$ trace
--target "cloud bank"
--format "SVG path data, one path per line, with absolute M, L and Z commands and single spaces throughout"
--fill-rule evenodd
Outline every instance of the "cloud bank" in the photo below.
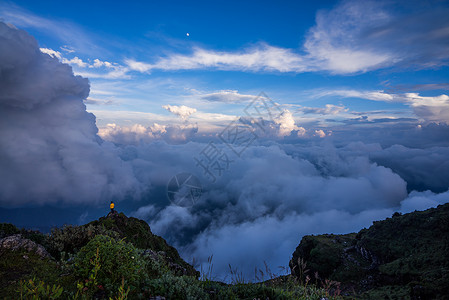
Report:
M 87 113 L 83 100 L 89 95 L 89 84 L 87 79 L 74 75 L 70 66 L 61 63 L 55 58 L 41 52 L 34 38 L 25 32 L 0 22 L 0 163 L 2 167 L 0 171 L 0 204 L 9 204 L 61 202 L 70 203 L 93 203 L 123 197 L 129 193 L 135 193 L 139 190 L 131 167 L 118 158 L 117 151 L 113 145 L 98 138 L 94 115 Z
M 419 174 L 423 165 L 418 160 L 414 163 L 415 150 L 403 147 L 403 153 L 392 156 L 390 148 L 384 149 L 378 144 L 353 143 L 341 148 L 336 148 L 326 143 L 314 146 L 281 145 L 276 143 L 255 145 L 247 148 L 240 159 L 229 155 L 234 161 L 216 183 L 212 184 L 202 170 L 196 166 L 193 157 L 201 151 L 205 144 L 190 143 L 179 149 L 160 144 L 134 148 L 135 155 L 142 159 L 152 158 L 152 170 L 165 170 L 154 173 L 149 180 L 162 184 L 174 174 L 183 171 L 191 172 L 200 178 L 203 185 L 202 197 L 195 206 L 189 209 L 155 202 L 151 202 L 135 211 L 135 215 L 148 221 L 155 232 L 166 237 L 180 248 L 184 257 L 207 263 L 207 257 L 214 254 L 214 268 L 218 277 L 224 279 L 228 273 L 228 263 L 244 272 L 246 278 L 253 278 L 254 267 L 262 268 L 265 260 L 271 269 L 277 271 L 277 267 L 287 265 L 289 257 L 303 235 L 307 234 L 352 232 L 371 225 L 372 221 L 389 217 L 396 211 L 406 212 L 435 206 L 449 201 L 448 180 L 439 183 L 439 187 L 447 187 L 440 195 L 429 191 L 407 193 L 408 183 L 393 170 L 403 173 L 402 168 L 407 167 L 406 174 Z M 398 156 L 412 158 L 395 165 L 391 164 Z M 449 169 L 444 166 L 436 172 L 442 175 Z M 435 153 L 435 149 L 422 149 L 421 153 Z M 392 161 L 381 161 L 380 157 L 389 157 Z M 226 145 L 218 145 L 226 153 Z M 424 174 L 421 178 L 433 179 Z M 391 165 L 390 169 L 380 164 Z
M 98 135 L 105 140 L 113 142 L 117 144 L 126 145 L 131 144 L 135 145 L 159 140 L 163 140 L 171 144 L 182 144 L 192 140 L 198 131 L 196 124 L 168 125 L 162 125 L 155 123 L 151 126 L 146 127 L 139 124 L 135 124 L 131 126 L 121 126 L 111 123 L 99 130 Z
M 347 90 L 341 90 L 335 90 L 320 92 L 315 95 L 315 97 L 334 96 L 339 96 L 345 98 L 358 98 L 375 101 L 402 103 L 411 107 L 415 115 L 422 121 L 426 123 L 439 122 L 449 123 L 449 95 L 443 94 L 436 96 L 422 96 L 417 93 L 401 93 L 403 94 L 388 93 L 384 91 L 369 91 Z M 345 110 L 343 109 L 345 108 L 332 105 L 326 105 L 326 109 L 321 110 L 314 108 L 301 108 L 300 110 L 306 113 L 338 113 Z

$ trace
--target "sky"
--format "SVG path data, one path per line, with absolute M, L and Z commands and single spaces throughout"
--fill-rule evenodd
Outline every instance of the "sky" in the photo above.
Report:
M 229 263 L 249 276 L 266 261 L 273 270 L 286 265 L 302 236 L 309 234 L 354 232 L 397 211 L 407 212 L 429 208 L 449 201 L 449 36 L 449 1 L 258 1 L 132 1 L 128 3 L 39 1 L 0 1 L 0 220 L 31 228 L 47 229 L 67 223 L 83 224 L 105 214 L 110 200 L 116 201 L 118 210 L 147 221 L 154 232 L 176 246 L 187 261 L 195 260 L 198 267 L 214 254 L 216 276 L 225 281 Z

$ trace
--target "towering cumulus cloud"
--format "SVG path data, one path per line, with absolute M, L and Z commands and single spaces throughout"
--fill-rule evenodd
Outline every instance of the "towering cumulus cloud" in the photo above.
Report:
M 46 54 L 41 53 L 35 39 L 25 32 L 14 27 L 0 22 L 0 166 L 0 204 L 16 205 L 25 203 L 70 202 L 93 202 L 103 200 L 107 197 L 119 197 L 134 190 L 136 183 L 131 169 L 120 160 L 112 145 L 101 140 L 97 135 L 97 128 L 95 124 L 95 116 L 87 112 L 83 101 L 89 94 L 89 81 L 79 76 L 74 76 L 71 67 Z

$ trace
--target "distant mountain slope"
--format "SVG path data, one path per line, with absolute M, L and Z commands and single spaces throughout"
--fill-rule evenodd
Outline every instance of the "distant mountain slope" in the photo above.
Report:
M 312 236 L 304 236 L 294 253 L 290 263 L 293 275 L 303 278 L 308 274 L 312 279 L 317 271 L 320 277 L 341 282 L 343 290 L 347 293 L 354 292 L 367 299 L 449 299 L 449 203 L 429 210 L 402 215 L 395 213 L 392 217 L 382 221 L 374 222 L 370 228 L 361 230 L 358 234 L 335 235 L 331 234 Z M 307 265 L 308 273 L 304 275 L 305 269 L 301 262 L 301 258 Z

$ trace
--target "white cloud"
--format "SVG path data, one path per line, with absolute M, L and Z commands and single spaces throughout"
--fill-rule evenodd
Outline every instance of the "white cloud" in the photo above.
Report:
M 391 216 L 393 210 L 385 209 L 369 210 L 355 214 L 337 210 L 331 210 L 310 214 L 293 212 L 281 218 L 271 215 L 264 216 L 252 221 L 235 224 L 230 223 L 201 232 L 191 245 L 183 249 L 188 255 L 200 261 L 203 268 L 207 268 L 207 258 L 213 254 L 214 275 L 219 279 L 229 282 L 229 264 L 240 271 L 247 280 L 254 280 L 254 268 L 261 269 L 265 274 L 264 280 L 270 279 L 265 267 L 265 263 L 274 275 L 284 275 L 289 272 L 288 261 L 303 235 L 333 233 L 346 233 L 370 226 L 372 220 L 378 220 Z M 281 267 L 287 267 L 286 271 L 281 269 Z
M 394 6 L 386 2 L 370 1 L 341 1 L 332 10 L 320 10 L 316 16 L 316 24 L 308 31 L 302 50 L 276 47 L 264 43 L 238 51 L 217 51 L 194 47 L 190 55 L 180 54 L 173 54 L 157 59 L 154 63 L 143 62 L 133 59 L 128 59 L 124 62 L 132 70 L 140 72 L 150 72 L 154 70 L 185 70 L 206 69 L 233 70 L 255 72 L 292 72 L 297 73 L 306 72 L 325 71 L 335 74 L 351 74 L 375 70 L 396 65 L 410 67 L 428 68 L 440 64 L 447 64 L 449 57 L 448 51 L 439 51 L 448 47 L 449 33 L 446 29 L 449 25 L 449 21 L 441 21 L 448 9 L 437 5 L 419 13 L 411 11 L 403 15 L 398 15 Z M 422 25 L 417 29 L 414 25 L 418 19 Z
M 131 76 L 127 74 L 129 70 L 125 67 L 117 63 L 113 63 L 106 61 L 102 61 L 98 59 L 94 59 L 92 64 L 92 61 L 86 62 L 76 56 L 70 59 L 63 57 L 60 55 L 59 59 L 64 63 L 77 67 L 75 71 L 76 74 L 84 77 L 93 78 L 116 79 L 127 79 Z M 82 69 L 106 69 L 106 72 L 102 71 L 85 71 Z M 47 54 L 49 51 L 45 50 Z
M 112 63 L 107 61 L 103 61 L 97 58 L 93 60 L 84 61 L 80 58 L 76 56 L 71 58 L 64 57 L 61 52 L 52 49 L 46 48 L 40 48 L 40 51 L 58 59 L 62 62 L 70 65 L 76 67 L 75 73 L 81 76 L 91 78 L 118 79 L 126 79 L 131 77 L 127 74 L 129 70 L 125 67 L 117 63 Z M 84 71 L 81 69 L 106 69 L 108 72 L 89 71 Z M 65 52 L 69 54 L 75 52 L 66 46 L 60 48 Z
M 131 59 L 127 59 L 126 61 L 125 59 L 125 63 L 129 68 L 131 70 L 142 72 L 146 72 L 152 69 L 152 65 L 141 62 L 136 61 Z
M 85 111 L 83 100 L 89 96 L 89 84 L 87 79 L 74 75 L 70 66 L 61 63 L 56 59 L 40 52 L 36 41 L 24 31 L 16 29 L 0 22 L 0 72 L 2 76 L 0 83 L 0 162 L 0 176 L 2 183 L 0 187 L 0 203 L 17 205 L 28 203 L 43 204 L 51 202 L 68 203 L 97 203 L 116 197 L 120 198 L 126 195 L 138 195 L 140 188 L 129 164 L 122 161 L 117 155 L 117 149 L 110 143 L 101 141 L 96 134 L 95 116 Z
M 392 156 L 389 149 L 383 149 L 377 144 L 355 143 L 343 148 L 335 148 L 328 144 L 309 146 L 270 143 L 270 146 L 250 146 L 239 160 L 231 166 L 215 184 L 210 184 L 195 165 L 192 158 L 204 148 L 204 144 L 192 142 L 180 149 L 164 144 L 151 144 L 136 148 L 136 156 L 151 162 L 151 182 L 159 179 L 162 186 L 180 170 L 197 174 L 203 184 L 204 189 L 202 197 L 192 209 L 152 203 L 146 204 L 134 213 L 149 222 L 155 233 L 160 234 L 176 245 L 186 259 L 193 257 L 206 264 L 208 256 L 214 255 L 214 275 L 224 280 L 230 264 L 243 272 L 246 278 L 252 279 L 255 266 L 263 268 L 264 260 L 275 273 L 278 266 L 286 265 L 291 254 L 303 235 L 310 234 L 355 232 L 370 225 L 372 221 L 389 217 L 396 211 L 406 212 L 432 207 L 449 201 L 449 192 L 437 194 L 430 192 L 412 192 L 407 195 L 407 183 L 391 169 L 367 159 L 370 152 L 381 153 L 396 163 L 401 156 L 405 158 L 415 155 L 416 149 L 403 149 Z M 427 162 L 419 158 L 413 162 L 408 159 L 403 163 L 409 174 L 420 175 Z M 444 161 L 446 149 L 422 149 L 419 154 L 425 157 L 441 156 L 434 164 Z M 435 170 L 447 184 L 446 168 Z M 226 150 L 226 145 L 217 145 L 222 150 Z
M 421 96 L 417 93 L 405 93 L 401 94 L 387 93 L 381 90 L 379 91 L 369 91 L 347 90 L 340 89 L 340 90 L 321 91 L 315 94 L 314 97 L 334 96 L 338 96 L 346 98 L 358 98 L 376 101 L 404 103 L 412 108 L 414 114 L 426 122 L 449 122 L 449 96 L 445 94 L 442 94 L 438 96 Z M 326 109 L 322 110 L 315 108 L 309 108 L 305 107 L 298 110 L 308 113 L 317 113 L 326 112 Z M 328 112 L 330 112 L 338 107 L 325 105 L 329 108 Z
M 303 137 L 305 136 L 307 131 L 306 130 L 305 128 L 301 127 L 299 127 L 297 132 L 297 136 L 299 137 Z
M 447 191 L 449 184 L 449 163 L 447 159 L 449 156 L 449 147 L 429 147 L 424 145 L 423 138 L 418 138 L 418 145 L 413 145 L 409 148 L 401 145 L 396 144 L 382 150 L 370 151 L 370 158 L 377 163 L 392 169 L 405 180 L 407 181 L 409 189 L 414 189 L 418 190 L 429 189 L 436 192 L 442 192 Z M 436 127 L 434 123 L 433 126 L 422 126 L 418 132 L 411 132 L 407 135 L 415 135 L 430 136 L 433 134 L 429 127 Z M 443 136 L 448 134 L 447 125 L 443 125 L 446 129 Z M 425 147 L 425 149 L 419 149 L 419 147 Z M 442 138 L 437 136 L 435 139 Z M 395 143 L 398 142 L 396 137 Z
M 258 97 L 254 95 L 241 94 L 236 90 L 222 90 L 215 92 L 211 93 L 203 94 L 200 95 L 201 99 L 202 99 L 213 102 L 235 103 L 236 103 L 254 100 Z
M 161 58 L 153 64 L 129 59 L 125 60 L 126 65 L 132 70 L 142 72 L 150 72 L 153 70 L 162 70 L 166 71 L 179 70 L 212 69 L 225 70 L 234 70 L 254 72 L 291 72 L 298 73 L 323 70 L 339 74 L 350 74 L 358 72 L 365 72 L 379 67 L 388 61 L 389 57 L 385 55 L 376 55 L 372 53 L 361 51 L 352 51 L 349 49 L 337 49 L 333 48 L 325 49 L 322 44 L 311 46 L 310 42 L 305 46 L 309 53 L 303 56 L 293 49 L 282 48 L 263 44 L 245 49 L 239 52 L 222 52 L 195 47 L 191 55 L 174 54 Z
M 166 71 L 179 70 L 211 69 L 226 70 L 234 70 L 254 72 L 291 72 L 298 73 L 323 70 L 339 74 L 350 74 L 358 72 L 365 72 L 387 64 L 391 58 L 387 55 L 378 55 L 365 51 L 354 51 L 349 48 L 345 49 L 339 49 L 330 47 L 326 48 L 322 45 L 328 42 L 319 40 L 313 43 L 309 40 L 306 44 L 307 55 L 302 55 L 291 49 L 276 47 L 265 44 L 261 44 L 244 50 L 239 52 L 222 52 L 195 47 L 191 55 L 174 54 L 161 58 L 153 64 L 130 59 L 125 60 L 126 65 L 132 70 L 140 72 L 150 72 L 153 70 L 162 70 Z
M 128 70 L 126 67 L 114 65 L 115 66 L 111 66 L 112 70 L 105 72 L 97 72 L 87 71 L 77 70 L 74 72 L 78 75 L 85 77 L 95 79 L 93 78 L 114 79 L 128 79 L 132 77 L 128 74 Z
M 412 106 L 436 106 L 436 107 L 449 105 L 449 96 L 443 94 L 439 96 L 427 97 L 421 96 L 417 93 L 407 93 L 403 95 L 406 97 L 406 101 L 410 103 L 411 103 Z
M 187 119 L 189 116 L 197 111 L 195 108 L 191 108 L 184 105 L 180 106 L 170 105 L 164 105 L 163 108 L 176 115 L 180 117 L 184 120 L 188 120 Z
M 145 127 L 139 124 L 135 124 L 131 126 L 126 126 L 122 127 L 115 124 L 116 123 L 110 123 L 106 127 L 100 128 L 98 133 L 103 139 L 111 141 L 116 143 L 123 144 L 137 144 L 141 142 L 148 142 L 158 137 L 162 134 L 166 132 L 165 127 L 160 125 L 156 123 L 150 127 Z
M 238 123 L 241 128 L 238 130 L 249 130 L 253 132 L 257 137 L 268 139 L 276 139 L 288 137 L 292 135 L 299 137 L 305 137 L 306 133 L 306 129 L 302 127 L 298 127 L 292 114 L 288 109 L 284 109 L 276 115 L 275 114 L 269 119 L 269 115 L 262 117 L 254 118 L 256 117 L 241 116 Z M 272 113 L 276 111 L 273 109 Z
M 341 89 L 337 90 L 322 91 L 318 92 L 314 95 L 315 97 L 334 96 L 339 96 L 347 98 L 358 98 L 376 101 L 382 101 L 387 102 L 396 100 L 394 94 L 387 93 L 382 90 L 374 91 L 370 91 L 350 90 Z
M 449 191 L 442 193 L 437 194 L 430 191 L 418 192 L 414 191 L 409 194 L 408 198 L 401 202 L 401 205 L 399 211 L 403 213 L 409 213 L 418 210 L 418 211 L 436 207 L 439 205 L 444 204 L 449 202 Z
M 347 74 L 367 71 L 389 65 L 396 59 L 393 55 L 383 49 L 377 49 L 361 42 L 358 36 L 367 28 L 383 24 L 388 21 L 390 17 L 382 10 L 380 5 L 369 1 L 360 2 L 354 1 L 345 1 L 338 4 L 332 11 L 321 11 L 317 13 L 315 26 L 311 28 L 306 40 L 304 46 L 309 55 L 310 60 L 315 62 L 317 69 L 327 70 L 333 73 L 342 74 Z
M 73 48 L 67 45 L 64 45 L 60 47 L 61 50 L 67 53 L 73 53 L 76 51 Z
M 397 97 L 404 101 L 412 107 L 415 114 L 427 122 L 444 122 L 449 123 L 449 96 L 444 94 L 438 96 L 428 97 L 421 96 L 416 93 L 407 93 L 402 96 Z
M 338 74 L 347 74 L 359 72 L 364 72 L 390 66 L 427 68 L 448 63 L 449 55 L 447 51 L 441 51 L 449 46 L 449 33 L 446 29 L 449 25 L 449 21 L 444 17 L 449 11 L 447 5 L 442 3 L 434 3 L 427 5 L 418 5 L 414 7 L 405 2 L 368 1 L 342 1 L 331 10 L 323 10 L 318 12 L 316 18 L 316 25 L 311 29 L 304 45 L 311 60 L 316 62 L 319 70 L 326 70 Z M 422 24 L 418 28 L 415 24 Z M 398 10 L 404 12 L 399 14 Z
M 216 183 L 210 184 L 199 168 L 195 166 L 194 156 L 199 154 L 206 144 L 188 143 L 181 149 L 162 144 L 147 145 L 143 148 L 136 148 L 138 159 L 148 159 L 151 163 L 152 177 L 157 178 L 164 184 L 181 169 L 198 175 L 203 185 L 203 194 L 196 206 L 189 210 L 172 206 L 162 206 L 158 212 L 150 208 L 146 219 L 156 234 L 161 234 L 182 249 L 184 257 L 195 257 L 201 261 L 206 261 L 208 256 L 214 254 L 214 265 L 219 276 L 227 273 L 227 264 L 237 265 L 247 275 L 266 260 L 273 270 L 288 262 L 288 258 L 304 234 L 331 232 L 348 232 L 358 230 L 375 220 L 390 216 L 407 196 L 406 183 L 389 169 L 370 162 L 366 157 L 345 155 L 338 149 L 289 145 L 272 144 L 268 146 L 250 146 L 238 161 L 233 163 Z M 221 248 L 233 237 L 235 242 L 232 247 Z M 217 145 L 221 150 L 226 151 L 226 145 Z M 146 217 L 142 208 L 139 216 Z M 297 224 L 307 224 L 302 227 Z
M 412 192 L 409 196 L 400 202 L 399 207 L 369 209 L 356 213 L 349 213 L 343 209 L 331 209 L 313 213 L 309 213 L 293 211 L 281 217 L 271 213 L 252 220 L 246 220 L 241 223 L 228 223 L 218 226 L 209 228 L 198 235 L 192 244 L 183 248 L 184 252 L 202 262 L 203 268 L 207 266 L 208 257 L 213 254 L 215 275 L 220 279 L 230 281 L 227 276 L 228 264 L 238 268 L 248 280 L 254 280 L 254 267 L 260 268 L 265 272 L 264 263 L 266 263 L 273 273 L 278 274 L 282 272 L 278 267 L 285 267 L 292 253 L 304 235 L 316 234 L 356 232 L 371 225 L 373 220 L 381 220 L 391 216 L 396 211 L 407 213 L 416 210 L 423 210 L 449 202 L 449 192 L 438 194 L 427 192 L 420 193 Z M 183 219 L 195 220 L 193 215 L 188 219 L 185 215 Z M 164 224 L 165 230 L 170 227 Z
M 69 59 L 63 58 L 62 61 L 64 63 L 72 65 L 75 65 L 81 68 L 85 68 L 89 66 L 88 63 L 85 62 L 81 59 L 77 57 L 73 57 L 75 58 Z
M 291 50 L 262 44 L 237 53 L 229 52 L 222 52 L 198 48 L 194 48 L 192 55 L 184 55 L 176 54 L 160 59 L 154 64 L 139 62 L 128 58 L 125 62 L 131 70 L 142 72 L 150 72 L 154 69 L 167 70 L 187 70 L 209 68 L 213 68 L 221 70 L 265 71 L 294 72 L 305 71 L 301 56 L 296 54 Z
M 58 58 L 60 61 L 62 58 L 62 56 L 60 52 L 50 49 L 46 48 L 40 48 L 40 51 L 43 53 L 45 53 L 51 56 L 52 57 Z
M 319 137 L 322 138 L 326 137 L 326 134 L 323 130 L 319 129 L 320 130 L 315 130 L 315 134 L 314 135 Z
M 289 136 L 292 132 L 293 131 L 298 131 L 298 136 L 302 136 L 305 134 L 306 130 L 302 127 L 298 127 L 295 123 L 293 116 L 289 110 L 285 109 L 284 109 L 281 114 L 274 119 L 274 123 L 279 126 L 278 127 L 278 136 L 282 137 Z
M 80 58 L 76 56 L 70 59 L 67 58 L 62 56 L 61 52 L 53 50 L 54 49 L 44 48 L 40 48 L 40 51 L 49 55 L 52 57 L 58 58 L 61 62 L 71 65 L 74 65 L 81 68 L 99 68 L 104 66 L 105 67 L 110 68 L 114 67 L 111 63 L 107 62 L 100 61 L 99 59 L 95 59 L 93 64 L 89 64 L 89 63 L 84 61 Z M 67 52 L 66 48 L 64 50 Z
M 374 70 L 385 67 L 398 66 L 425 68 L 448 64 L 449 53 L 439 50 L 448 48 L 449 33 L 446 29 L 449 23 L 444 17 L 449 10 L 443 5 L 428 6 L 423 12 L 409 11 L 399 16 L 394 6 L 386 2 L 366 1 L 342 1 L 330 10 L 320 10 L 316 16 L 316 22 L 305 37 L 305 41 L 301 49 L 284 48 L 261 43 L 248 48 L 232 51 L 219 51 L 197 47 L 193 47 L 190 54 L 181 54 L 173 53 L 147 62 L 132 58 L 126 59 L 123 65 L 117 66 L 116 72 L 95 76 L 106 78 L 124 78 L 129 71 L 148 72 L 155 70 L 173 71 L 180 70 L 212 69 L 219 70 L 234 70 L 246 72 L 291 72 L 295 73 L 325 71 L 334 74 L 352 74 Z M 51 32 L 64 41 L 77 41 L 75 49 L 87 52 L 92 49 L 102 49 L 97 45 L 93 45 L 93 40 L 75 26 L 66 22 L 57 22 L 36 16 L 13 5 L 2 4 L 0 10 L 5 19 L 20 26 L 31 27 Z M 113 63 L 97 61 L 88 66 L 112 68 Z M 73 47 L 62 46 L 64 52 L 72 53 Z M 78 58 L 74 63 L 85 66 Z M 412 24 L 424 24 L 418 28 Z
M 155 123 L 153 125 L 146 127 L 139 124 L 135 124 L 131 126 L 120 126 L 113 123 L 100 128 L 98 134 L 100 136 L 105 140 L 124 145 L 136 145 L 153 142 L 157 140 L 163 140 L 171 144 L 182 144 L 191 140 L 199 130 L 196 124 L 170 125 L 163 125 Z
M 336 115 L 342 113 L 342 112 L 346 112 L 350 109 L 343 107 L 345 106 L 341 105 L 326 104 L 324 108 L 308 107 L 302 107 L 297 110 L 304 112 L 302 113 L 311 114 L 332 115 Z
M 91 68 L 99 68 L 103 67 L 108 68 L 113 68 L 118 66 L 118 64 L 114 64 L 106 61 L 102 61 L 98 59 L 94 59 L 94 63 L 88 66 Z
M 117 103 L 114 100 L 100 99 L 90 97 L 84 100 L 85 105 L 86 104 L 101 105 L 112 105 Z

